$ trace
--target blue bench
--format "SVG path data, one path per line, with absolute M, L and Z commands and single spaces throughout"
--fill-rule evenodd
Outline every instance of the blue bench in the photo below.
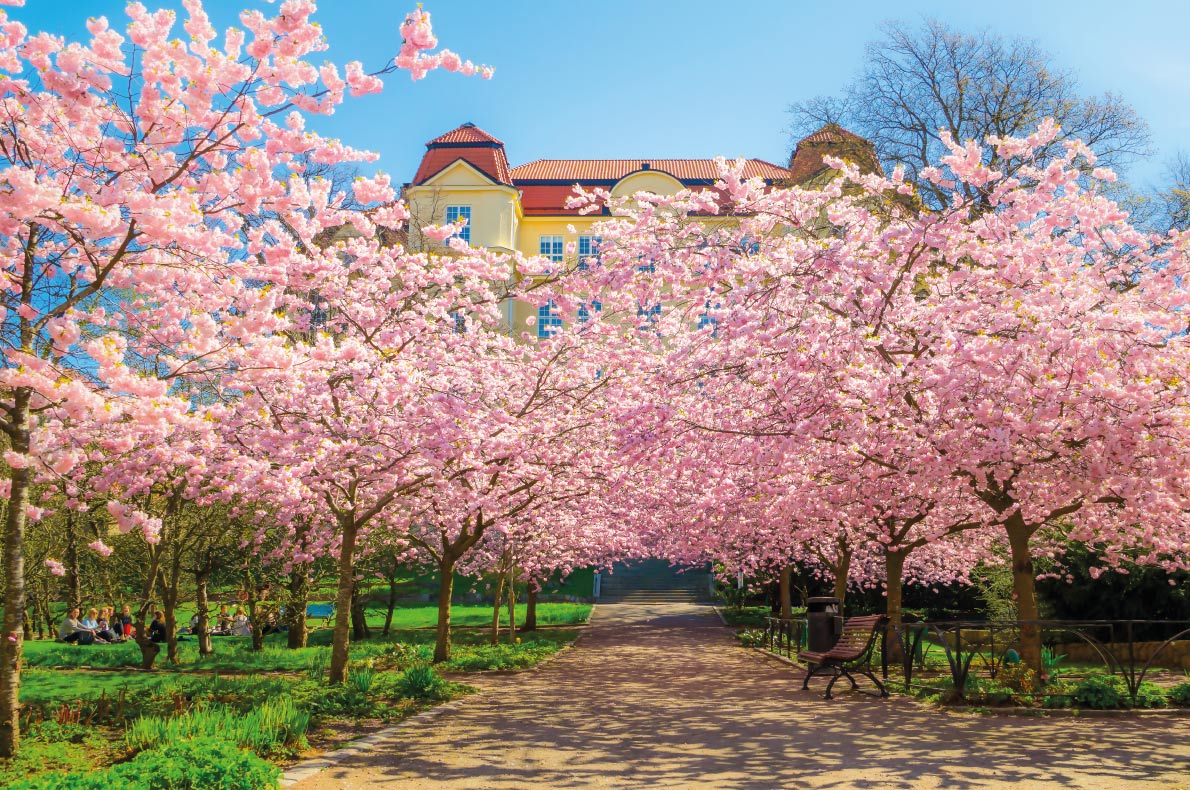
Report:
M 329 625 L 336 612 L 336 605 L 333 603 L 313 603 L 306 606 L 306 614 L 307 618 L 319 618 L 323 619 L 325 625 Z

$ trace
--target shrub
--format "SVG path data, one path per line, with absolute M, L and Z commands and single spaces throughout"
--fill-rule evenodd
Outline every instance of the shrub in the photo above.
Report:
M 400 695 L 407 698 L 433 700 L 446 698 L 448 694 L 447 684 L 432 666 L 425 664 L 419 664 L 408 669 L 397 683 L 396 688 Z
M 21 780 L 11 786 L 11 790 L 110 790 L 115 787 L 124 790 L 271 790 L 277 786 L 281 770 L 248 751 L 239 749 L 218 738 L 202 738 L 171 743 L 159 750 L 142 752 L 131 761 L 103 770 L 82 774 L 52 773 Z
M 305 734 L 311 715 L 298 708 L 291 697 L 283 696 L 265 702 L 244 714 L 226 706 L 203 704 L 179 716 L 167 718 L 142 717 L 129 724 L 125 732 L 125 742 L 133 752 L 158 748 L 182 739 L 216 737 L 265 756 L 284 753 L 305 747 Z
M 1168 692 L 1168 698 L 1173 704 L 1183 706 L 1190 706 L 1190 681 L 1186 681 L 1171 688 Z
M 349 671 L 347 681 L 349 686 L 361 696 L 366 697 L 370 690 L 377 673 L 371 666 L 367 665 Z
M 765 635 L 763 631 L 752 629 L 746 629 L 737 633 L 737 636 L 744 647 L 755 647 L 762 646 L 765 641 Z
M 1108 709 L 1120 707 L 1127 699 L 1127 689 L 1122 679 L 1118 677 L 1098 674 L 1088 676 L 1076 685 L 1072 694 L 1075 702 L 1081 706 L 1096 709 Z
M 1166 706 L 1167 702 L 1165 691 L 1158 685 L 1149 681 L 1145 681 L 1140 684 L 1137 692 L 1136 701 L 1136 706 L 1143 708 L 1161 708 Z

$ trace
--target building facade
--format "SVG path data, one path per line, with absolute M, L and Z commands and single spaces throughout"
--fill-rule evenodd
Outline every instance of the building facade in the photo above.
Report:
M 688 189 L 711 188 L 718 177 L 714 159 L 542 159 L 511 167 L 502 141 L 471 123 L 466 123 L 429 141 L 413 181 L 404 186 L 404 197 L 412 215 L 409 244 L 412 249 L 429 249 L 434 243 L 420 236 L 420 227 L 467 220 L 461 236 L 473 246 L 547 257 L 563 263 L 569 243 L 580 260 L 595 253 L 599 240 L 592 227 L 604 217 L 599 214 L 582 214 L 566 205 L 576 186 L 607 189 L 615 198 L 645 191 L 665 195 Z M 835 174 L 823 160 L 831 155 L 856 162 L 864 171 L 880 167 L 870 143 L 838 126 L 828 125 L 800 141 L 787 167 L 758 159 L 745 160 L 745 176 L 762 178 L 767 185 L 811 185 L 829 180 Z M 535 333 L 548 333 L 552 325 L 548 309 L 512 303 L 507 306 L 511 330 L 527 328 L 526 319 L 539 310 Z

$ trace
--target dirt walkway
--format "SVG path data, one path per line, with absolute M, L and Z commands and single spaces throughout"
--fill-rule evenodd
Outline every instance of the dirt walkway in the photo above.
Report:
M 931 711 L 903 699 L 882 700 L 836 691 L 836 700 L 824 701 L 820 693 L 801 692 L 797 670 L 736 647 L 713 613 L 705 607 L 673 604 L 652 607 L 600 605 L 591 628 L 576 648 L 535 672 L 482 679 L 484 693 L 420 728 L 404 730 L 369 753 L 352 757 L 292 787 L 302 790 L 387 787 L 435 790 L 442 788 L 757 788 L 888 789 L 1077 788 L 1190 790 L 1190 719 L 1040 719 L 974 716 Z

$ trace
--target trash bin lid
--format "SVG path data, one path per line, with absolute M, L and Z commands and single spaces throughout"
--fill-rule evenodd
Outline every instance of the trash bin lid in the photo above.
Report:
M 811 597 L 806 600 L 808 604 L 822 603 L 839 604 L 840 602 L 838 598 L 831 596 L 823 596 L 821 597 Z

